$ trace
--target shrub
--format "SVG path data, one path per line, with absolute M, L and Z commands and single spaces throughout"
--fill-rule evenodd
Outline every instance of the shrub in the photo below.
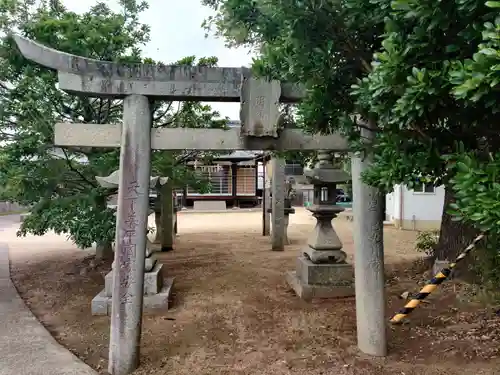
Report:
M 437 245 L 439 237 L 439 231 L 423 231 L 418 233 L 415 248 L 417 251 L 425 253 L 427 256 L 432 257 L 434 256 L 435 246 Z

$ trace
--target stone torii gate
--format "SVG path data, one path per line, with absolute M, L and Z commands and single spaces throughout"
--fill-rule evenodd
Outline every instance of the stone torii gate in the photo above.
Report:
M 111 330 L 108 371 L 114 375 L 126 375 L 138 367 L 143 297 L 145 248 L 151 149 L 176 150 L 210 150 L 225 151 L 242 149 L 259 150 L 321 150 L 344 151 L 348 149 L 347 141 L 337 134 L 325 135 L 308 135 L 297 129 L 280 128 L 280 116 L 279 103 L 296 103 L 305 95 L 303 88 L 297 85 L 255 78 L 247 68 L 222 68 L 113 63 L 94 60 L 59 52 L 18 36 L 13 36 L 21 52 L 27 58 L 39 64 L 58 71 L 59 88 L 69 93 L 87 96 L 123 99 L 123 124 L 55 124 L 55 144 L 61 146 L 121 147 L 115 259 L 116 265 L 114 270 L 111 318 Z M 382 223 L 375 207 L 377 201 L 374 191 L 359 182 L 359 172 L 367 165 L 356 155 L 353 164 L 357 208 L 355 216 L 355 262 L 358 345 L 361 350 L 371 355 L 386 355 L 386 346 L 383 285 L 383 255 L 380 249 Z M 152 102 L 156 99 L 178 101 L 200 101 L 241 102 L 241 130 L 170 128 L 152 128 Z M 273 198 L 275 202 L 274 231 L 283 246 L 284 232 L 284 181 L 274 181 Z

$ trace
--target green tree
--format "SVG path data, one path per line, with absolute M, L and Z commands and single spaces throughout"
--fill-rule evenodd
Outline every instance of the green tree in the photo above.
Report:
M 455 219 L 476 227 L 488 234 L 485 248 L 476 255 L 475 269 L 479 271 L 481 284 L 498 298 L 498 287 L 500 283 L 500 253 L 498 247 L 500 236 L 500 216 L 498 212 L 500 205 L 500 154 L 495 132 L 495 121 L 490 125 L 487 121 L 496 116 L 498 112 L 500 72 L 500 2 L 494 1 L 487 1 L 486 6 L 490 7 L 495 18 L 494 22 L 485 22 L 482 35 L 483 42 L 479 45 L 476 53 L 464 61 L 455 63 L 450 75 L 454 97 L 463 100 L 465 106 L 479 107 L 481 112 L 487 119 L 481 124 L 488 127 L 491 133 L 488 137 L 482 139 L 482 147 L 475 150 L 465 150 L 461 144 L 461 152 L 449 161 L 449 168 L 453 170 L 453 176 L 450 180 L 451 186 L 455 194 L 455 201 L 451 206 L 450 212 Z
M 204 3 L 217 11 L 215 16 L 206 20 L 205 27 L 209 30 L 213 30 L 227 41 L 229 45 L 244 45 L 252 47 L 259 53 L 253 64 L 253 69 L 258 75 L 305 84 L 308 94 L 304 101 L 297 109 L 294 116 L 298 126 L 309 130 L 329 132 L 340 128 L 355 139 L 360 127 L 354 126 L 352 114 L 358 112 L 354 98 L 348 95 L 352 84 L 371 71 L 370 63 L 373 53 L 380 45 L 379 37 L 383 32 L 383 21 L 389 10 L 389 0 L 377 1 L 349 0 L 336 1 L 258 0 L 203 0 Z
M 470 58 L 455 63 L 450 73 L 450 80 L 453 86 L 452 91 L 455 97 L 462 100 L 465 106 L 478 107 L 486 120 L 480 125 L 488 127 L 490 131 L 488 137 L 483 137 L 481 147 L 474 150 L 465 150 L 463 144 L 459 145 L 461 153 L 448 159 L 453 175 L 450 182 L 456 198 L 450 210 L 455 219 L 471 224 L 483 231 L 488 231 L 488 240 L 490 270 L 496 268 L 496 272 L 492 272 L 490 279 L 496 279 L 496 287 L 500 280 L 500 276 L 497 271 L 500 264 L 500 255 L 497 244 L 500 237 L 500 216 L 498 212 L 500 205 L 500 151 L 496 132 L 495 123 L 489 124 L 490 118 L 495 121 L 499 108 L 498 104 L 500 97 L 498 87 L 500 79 L 500 2 L 488 1 L 485 5 L 491 9 L 491 14 L 495 17 L 494 22 L 485 22 L 482 34 L 483 42 L 478 46 L 477 51 Z
M 456 171 L 450 164 L 464 152 L 480 150 L 487 144 L 491 146 L 498 144 L 497 114 L 487 107 L 487 101 L 465 101 L 456 95 L 464 90 L 453 83 L 450 74 L 457 76 L 457 69 L 475 53 L 482 40 L 483 22 L 492 22 L 497 15 L 480 0 L 438 2 L 409 0 L 394 0 L 392 4 L 392 11 L 386 20 L 386 29 L 381 50 L 375 54 L 374 71 L 355 88 L 359 105 L 365 108 L 378 119 L 380 133 L 375 152 L 377 158 L 375 166 L 365 178 L 372 184 L 389 187 L 398 182 L 403 182 L 411 187 L 418 183 L 426 182 L 445 186 L 445 208 L 443 213 L 440 239 L 437 248 L 437 256 L 442 259 L 450 258 L 470 242 L 477 233 L 477 229 L 465 222 L 454 221 L 448 209 L 456 198 L 451 183 Z
M 452 91 L 456 98 L 465 100 L 464 104 L 467 105 L 467 101 L 474 103 L 482 102 L 483 107 L 490 109 L 486 112 L 496 112 L 498 107 L 498 85 L 500 81 L 500 2 L 496 1 L 488 1 L 484 4 L 490 9 L 487 19 L 490 21 L 484 23 L 482 34 L 482 42 L 478 47 L 477 52 L 463 62 L 457 61 L 454 65 L 450 73 L 451 82 L 453 85 Z M 490 20 L 494 17 L 494 22 Z
M 308 98 L 297 108 L 297 122 L 301 127 L 327 132 L 340 129 L 350 138 L 353 148 L 361 147 L 359 134 L 365 123 L 375 127 L 376 139 L 372 150 L 375 160 L 373 167 L 363 177 L 365 182 L 391 192 L 395 184 L 403 183 L 410 187 L 423 182 L 446 185 L 445 208 L 455 199 L 450 180 L 454 175 L 448 155 L 456 155 L 461 141 L 465 150 L 477 150 L 486 136 L 491 144 L 497 136 L 495 111 L 487 110 L 485 102 L 465 102 L 456 97 L 458 86 L 450 81 L 450 75 L 457 65 L 473 55 L 482 39 L 483 22 L 492 22 L 496 16 L 481 0 L 455 0 L 440 2 L 428 0 L 343 0 L 339 1 L 255 0 L 203 0 L 216 11 L 216 16 L 206 21 L 206 28 L 213 28 L 232 45 L 246 44 L 255 47 L 260 56 L 253 62 L 256 74 L 303 83 L 308 90 Z M 454 222 L 445 209 L 437 255 L 442 258 L 451 257 L 478 232 L 465 222 Z M 352 114 L 359 114 L 364 123 L 357 123 Z
M 96 175 L 104 176 L 119 168 L 119 150 L 87 147 L 53 147 L 54 126 L 55 122 L 96 123 L 119 123 L 122 116 L 122 102 L 118 100 L 76 97 L 66 94 L 57 88 L 57 73 L 22 58 L 8 34 L 13 31 L 58 50 L 95 59 L 122 62 L 155 62 L 142 56 L 141 48 L 149 39 L 149 27 L 139 22 L 139 14 L 147 8 L 147 3 L 134 0 L 120 0 L 122 11 L 116 14 L 103 2 L 99 2 L 82 15 L 68 11 L 59 1 L 43 2 L 37 7 L 32 0 L 9 0 L 0 5 L 0 22 L 4 35 L 0 43 L 0 180 L 3 186 L 0 198 L 32 207 L 31 214 L 22 225 L 19 235 L 33 234 L 42 235 L 51 230 L 65 234 L 80 247 L 85 248 L 97 243 L 100 257 L 111 257 L 110 245 L 114 238 L 115 228 L 114 211 L 107 208 L 107 197 L 117 192 L 101 189 L 94 180 Z M 176 107 L 171 102 L 158 102 L 154 104 L 154 126 L 223 127 L 226 120 L 215 120 L 219 115 L 208 106 L 197 103 L 186 103 Z M 152 172 L 173 177 L 177 183 L 203 187 L 203 181 L 184 166 L 183 162 L 195 154 L 163 151 L 155 151 L 152 157 Z M 199 59 L 192 56 L 180 60 L 179 64 L 215 65 L 218 61 L 215 57 Z

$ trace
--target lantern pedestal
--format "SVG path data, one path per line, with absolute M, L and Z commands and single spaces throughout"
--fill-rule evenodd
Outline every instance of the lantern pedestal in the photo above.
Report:
M 354 270 L 352 264 L 315 264 L 303 256 L 299 256 L 297 260 L 296 270 L 287 272 L 286 278 L 288 283 L 298 296 L 307 302 L 313 299 L 318 299 L 350 297 L 355 295 L 354 288 Z

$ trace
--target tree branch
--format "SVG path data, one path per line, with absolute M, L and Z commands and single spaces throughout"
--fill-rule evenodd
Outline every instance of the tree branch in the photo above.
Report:
M 94 187 L 97 187 L 97 185 L 91 181 L 88 180 L 82 173 L 72 166 L 71 162 L 68 157 L 68 155 L 65 149 L 63 148 L 61 148 L 65 156 L 65 160 L 67 165 L 69 168 L 71 170 L 80 176 L 83 180 L 89 184 Z
M 184 163 L 197 156 L 200 152 L 198 151 L 190 151 L 185 154 L 180 156 L 175 161 L 174 167 Z

